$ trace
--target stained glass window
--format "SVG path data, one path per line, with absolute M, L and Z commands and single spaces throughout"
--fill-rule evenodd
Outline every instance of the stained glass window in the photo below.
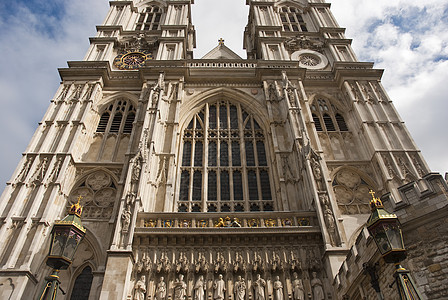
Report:
M 204 211 L 215 212 L 249 211 L 254 210 L 273 210 L 274 204 L 272 197 L 270 175 L 264 132 L 255 118 L 240 105 L 229 101 L 219 100 L 205 105 L 192 119 L 183 133 L 182 159 L 179 186 L 178 211 L 186 209 L 192 212 Z M 205 190 L 202 185 L 208 186 Z

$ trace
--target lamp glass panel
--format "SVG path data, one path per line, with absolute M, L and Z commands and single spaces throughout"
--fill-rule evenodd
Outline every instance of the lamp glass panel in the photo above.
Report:
M 69 234 L 69 232 L 64 228 L 55 228 L 54 230 L 52 243 L 50 253 L 51 256 L 62 256 Z
M 71 261 L 73 257 L 78 245 L 80 242 L 82 238 L 83 237 L 76 232 L 72 230 L 71 230 L 68 237 L 65 249 L 64 248 L 63 256 L 69 258 Z
M 396 223 L 392 223 L 388 224 L 384 224 L 384 230 L 390 242 L 392 249 L 404 249 L 403 240 L 401 234 L 401 229 L 400 229 L 398 224 Z

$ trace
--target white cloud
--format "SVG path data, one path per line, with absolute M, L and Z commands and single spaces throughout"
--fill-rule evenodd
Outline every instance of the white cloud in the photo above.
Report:
M 352 38 L 355 51 L 361 61 L 375 61 L 375 67 L 385 69 L 383 83 L 433 170 L 448 171 L 448 159 L 444 152 L 448 145 L 444 123 L 448 109 L 448 102 L 445 98 L 448 93 L 448 64 L 446 60 L 448 53 L 448 4 L 446 0 L 375 0 L 333 0 L 332 9 L 339 24 L 347 29 L 347 37 Z M 43 34 L 41 26 L 42 17 L 21 6 L 18 17 L 6 20 L 0 15 L 0 52 L 0 103 L 2 107 L 0 111 L 0 138 L 3 142 L 0 152 L 2 167 L 0 174 L 0 186 L 10 177 L 47 107 L 60 81 L 57 68 L 66 66 L 66 61 L 82 59 L 88 47 L 88 37 L 95 35 L 95 25 L 102 24 L 109 6 L 106 0 L 63 1 L 67 14 L 62 18 L 46 17 L 45 22 L 57 30 L 50 34 Z M 196 0 L 193 6 L 193 20 L 197 33 L 197 48 L 194 53 L 195 58 L 199 58 L 216 46 L 219 38 L 224 38 L 226 45 L 245 59 L 245 52 L 242 48 L 243 33 L 247 20 L 248 9 L 243 0 Z

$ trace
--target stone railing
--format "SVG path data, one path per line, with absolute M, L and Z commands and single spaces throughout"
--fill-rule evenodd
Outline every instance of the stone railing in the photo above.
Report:
M 258 212 L 256 213 L 165 213 L 139 213 L 136 226 L 140 228 L 158 228 L 162 229 L 173 228 L 183 228 L 187 229 L 196 228 L 206 229 L 235 228 L 281 228 L 285 229 L 292 228 L 318 228 L 318 221 L 315 212 Z

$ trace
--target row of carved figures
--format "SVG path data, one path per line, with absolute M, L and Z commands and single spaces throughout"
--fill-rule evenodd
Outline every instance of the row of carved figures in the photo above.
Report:
M 308 294 L 302 280 L 296 272 L 294 272 L 292 278 L 287 280 L 282 281 L 278 275 L 271 280 L 264 279 L 260 274 L 256 274 L 255 278 L 251 280 L 245 280 L 244 276 L 238 275 L 235 281 L 225 280 L 222 274 L 218 274 L 217 278 L 208 280 L 204 279 L 204 275 L 198 275 L 194 283 L 189 286 L 185 280 L 183 274 L 179 274 L 176 279 L 167 284 L 163 276 L 159 277 L 157 283 L 153 282 L 152 288 L 147 289 L 147 281 L 145 275 L 141 275 L 135 284 L 133 292 L 133 300 L 140 300 L 150 299 L 161 300 L 170 299 L 179 300 L 192 299 L 195 300 L 205 300 L 211 297 L 215 300 L 231 299 L 236 300 L 243 300 L 247 299 L 256 300 L 263 300 L 267 299 L 280 300 L 288 299 L 301 300 L 307 299 L 320 300 L 324 300 L 325 296 L 323 284 L 321 280 L 317 277 L 317 272 L 312 272 L 312 278 L 309 282 L 309 290 Z
M 233 270 L 235 271 L 260 270 L 267 271 L 303 269 L 315 269 L 320 267 L 320 263 L 314 248 L 295 250 L 289 249 L 269 250 L 235 251 L 234 253 L 218 251 L 214 253 L 198 252 L 197 256 L 194 252 L 181 251 L 178 253 L 173 252 L 169 254 L 167 252 L 155 253 L 146 252 L 139 253 L 135 268 L 136 274 L 154 272 L 158 273 L 174 271 L 178 272 L 215 270 L 217 272 L 220 270 L 225 272 Z

